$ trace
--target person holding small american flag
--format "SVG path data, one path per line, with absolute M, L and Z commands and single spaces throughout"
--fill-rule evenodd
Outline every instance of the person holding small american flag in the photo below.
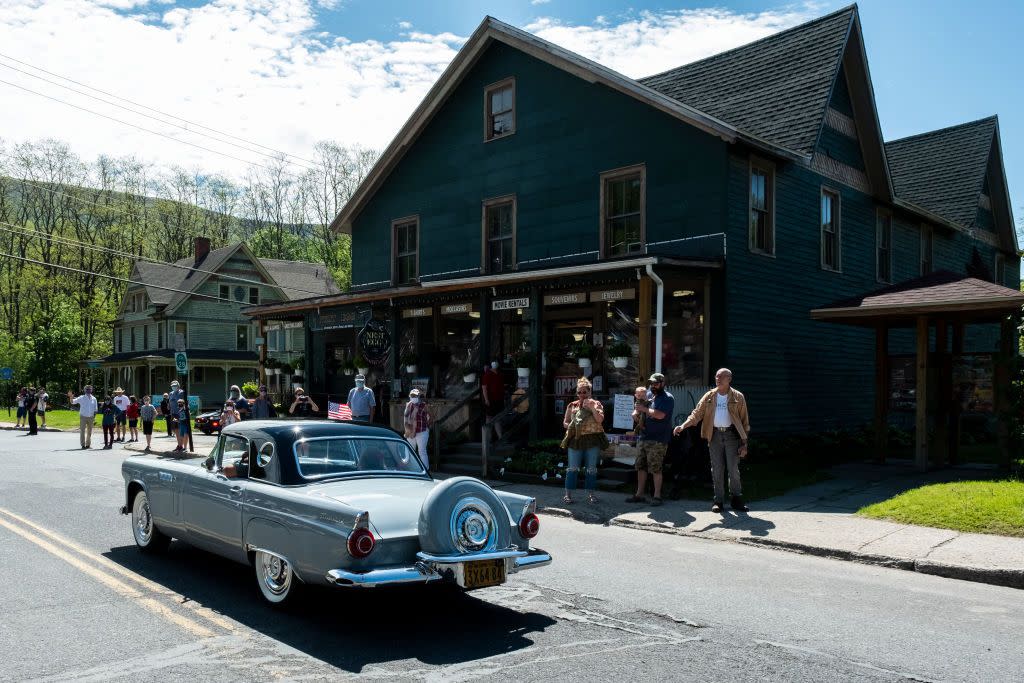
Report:
M 405 436 L 417 451 L 425 469 L 430 470 L 427 448 L 432 417 L 421 392 L 417 387 L 409 392 L 409 400 L 405 408 L 404 415 Z

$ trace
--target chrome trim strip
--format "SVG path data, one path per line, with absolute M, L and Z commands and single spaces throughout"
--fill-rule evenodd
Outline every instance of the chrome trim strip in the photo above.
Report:
M 381 585 L 412 583 L 425 583 L 441 579 L 442 575 L 424 563 L 418 562 L 412 566 L 381 569 L 358 573 L 340 569 L 329 570 L 324 578 L 332 585 L 343 587 L 355 587 L 370 588 Z
M 519 550 L 514 546 L 508 549 L 497 551 L 438 556 L 422 552 L 417 552 L 417 558 L 423 561 L 438 564 L 460 564 L 473 561 L 499 559 L 527 557 L 529 551 Z

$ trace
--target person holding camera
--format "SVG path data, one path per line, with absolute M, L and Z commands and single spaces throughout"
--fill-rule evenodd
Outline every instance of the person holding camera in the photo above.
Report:
M 312 417 L 314 413 L 319 411 L 319 407 L 310 398 L 300 386 L 295 389 L 295 399 L 289 409 L 289 414 L 299 417 Z

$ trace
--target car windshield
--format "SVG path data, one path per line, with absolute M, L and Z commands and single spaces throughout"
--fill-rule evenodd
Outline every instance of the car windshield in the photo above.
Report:
M 424 473 L 424 469 L 418 458 L 406 441 L 397 439 L 336 437 L 301 439 L 293 445 L 299 474 L 305 478 L 313 478 L 373 472 L 390 472 L 420 474 Z

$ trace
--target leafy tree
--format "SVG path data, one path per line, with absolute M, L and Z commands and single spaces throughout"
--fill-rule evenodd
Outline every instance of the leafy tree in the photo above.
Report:
M 77 370 L 79 362 L 86 358 L 85 335 L 80 324 L 77 311 L 67 304 L 63 304 L 56 309 L 57 316 L 51 323 L 38 329 L 28 340 L 30 351 L 28 366 L 28 374 L 36 384 L 41 384 L 51 388 L 63 388 L 77 385 Z

